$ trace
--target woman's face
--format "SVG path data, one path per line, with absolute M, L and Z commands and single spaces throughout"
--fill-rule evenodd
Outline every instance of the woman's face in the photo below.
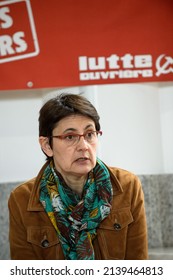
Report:
M 48 156 L 53 156 L 54 161 L 56 169 L 60 172 L 62 176 L 82 176 L 87 175 L 89 171 L 91 171 L 95 167 L 96 163 L 96 153 L 98 142 L 97 136 L 91 144 L 89 140 L 89 142 L 82 137 L 74 144 L 68 143 L 68 138 L 71 142 L 71 135 L 65 139 L 52 138 L 52 147 L 49 152 Z M 60 135 L 79 134 L 83 134 L 87 132 L 96 130 L 94 121 L 91 118 L 80 115 L 73 115 L 64 118 L 58 122 L 56 127 L 53 129 L 52 136 Z

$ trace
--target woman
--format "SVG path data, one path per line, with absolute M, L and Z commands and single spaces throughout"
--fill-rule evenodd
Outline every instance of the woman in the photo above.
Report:
M 89 259 L 148 259 L 146 221 L 144 205 L 144 199 L 141 185 L 137 177 L 129 172 L 121 169 L 107 166 L 96 155 L 99 134 L 101 135 L 98 113 L 92 104 L 82 96 L 71 94 L 63 94 L 46 102 L 40 110 L 39 121 L 39 141 L 42 151 L 46 154 L 47 160 L 36 178 L 22 184 L 13 191 L 9 199 L 10 225 L 10 246 L 12 259 Z

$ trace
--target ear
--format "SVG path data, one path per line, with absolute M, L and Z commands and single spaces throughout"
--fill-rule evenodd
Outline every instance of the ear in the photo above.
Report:
M 39 139 L 39 141 L 41 148 L 46 155 L 50 157 L 54 156 L 53 155 L 53 151 L 50 146 L 49 144 L 49 140 L 48 137 L 46 137 L 40 136 Z

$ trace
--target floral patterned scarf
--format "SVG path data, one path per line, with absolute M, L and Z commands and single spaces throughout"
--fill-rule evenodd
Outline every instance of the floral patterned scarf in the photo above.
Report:
M 112 199 L 112 187 L 108 170 L 101 160 L 97 159 L 96 167 L 89 173 L 88 179 L 84 187 L 82 199 L 68 187 L 64 181 L 61 175 L 56 173 L 52 162 L 47 166 L 42 177 L 40 185 L 40 200 L 44 207 L 44 208 L 55 228 L 61 244 L 65 258 L 65 259 L 78 260 L 90 260 L 95 259 L 92 241 L 96 234 L 96 230 L 102 220 L 106 218 L 110 212 Z

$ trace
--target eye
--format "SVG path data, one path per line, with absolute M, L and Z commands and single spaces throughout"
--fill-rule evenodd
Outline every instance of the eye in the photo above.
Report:
M 64 135 L 64 140 L 69 141 L 74 141 L 76 138 L 77 137 L 76 134 L 67 134 L 69 135 Z
M 86 133 L 86 137 L 89 139 L 91 139 L 95 137 L 95 131 L 90 131 Z

